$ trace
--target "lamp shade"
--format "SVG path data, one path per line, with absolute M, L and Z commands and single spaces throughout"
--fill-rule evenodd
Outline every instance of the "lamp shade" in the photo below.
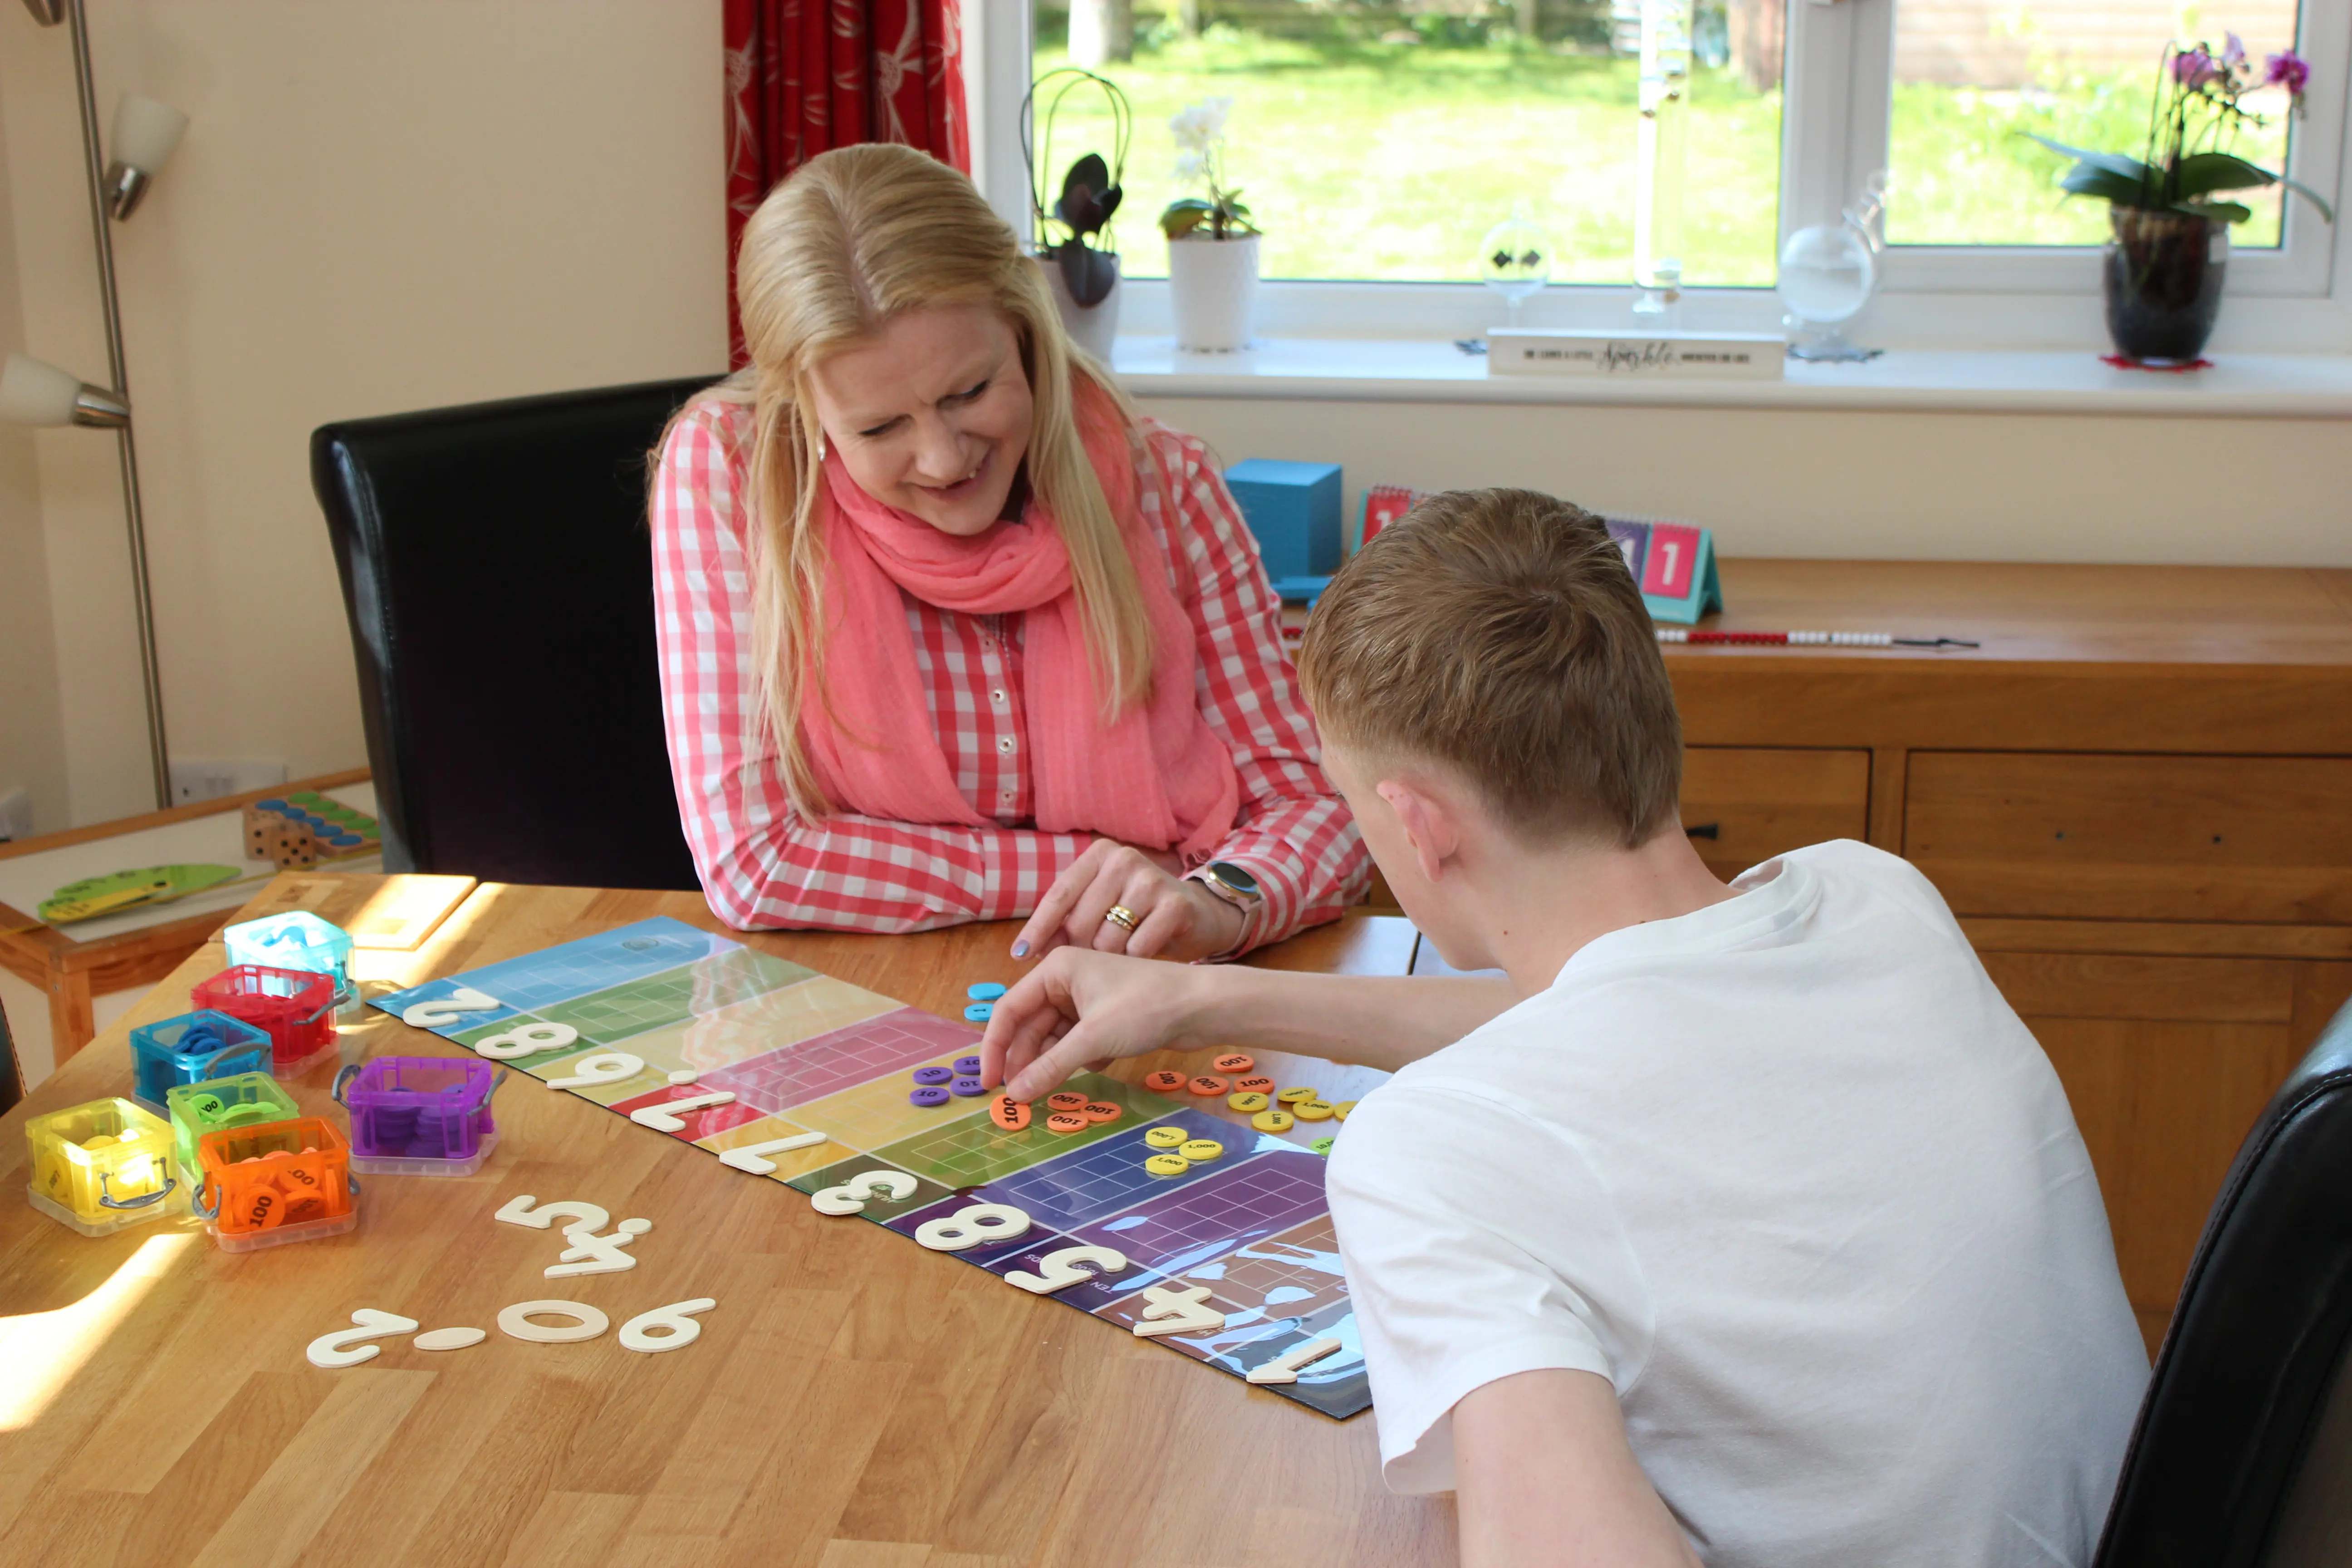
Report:
M 88 385 L 68 372 L 21 353 L 11 353 L 0 371 L 0 421 L 17 425 L 47 426 L 81 425 L 104 428 L 119 427 L 129 423 L 129 407 L 123 400 L 104 389 Z
M 136 93 L 126 93 L 120 99 L 113 124 L 111 161 L 134 167 L 152 178 L 170 159 L 188 124 L 188 117 L 168 105 Z

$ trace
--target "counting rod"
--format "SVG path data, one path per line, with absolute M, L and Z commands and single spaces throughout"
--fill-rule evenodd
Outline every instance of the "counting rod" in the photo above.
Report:
M 1706 630 L 1655 627 L 1656 639 L 1662 644 L 1864 647 L 1979 647 L 1979 642 L 1946 637 L 1924 638 L 1898 637 L 1885 632 L 1795 630 L 1786 631 Z

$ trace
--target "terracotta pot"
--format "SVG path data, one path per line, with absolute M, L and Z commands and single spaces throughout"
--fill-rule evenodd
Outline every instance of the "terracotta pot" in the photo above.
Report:
M 2199 358 L 2214 327 L 2221 301 L 2229 247 L 2228 225 L 2221 220 L 2116 205 L 2111 207 L 2113 236 L 2104 252 L 2104 281 L 2106 324 L 2118 355 L 2134 362 L 2161 366 L 2187 363 Z
M 1178 349 L 1192 352 L 1234 352 L 1249 347 L 1254 299 L 1258 275 L 1259 235 L 1218 239 L 1197 233 L 1169 242 L 1170 279 Z

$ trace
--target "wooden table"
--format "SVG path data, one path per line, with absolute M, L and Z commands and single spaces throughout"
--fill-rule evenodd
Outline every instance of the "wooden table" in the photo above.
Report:
M 32 913 L 0 904 L 0 965 L 46 992 L 48 1003 L 54 1061 L 61 1065 L 94 1037 L 94 997 L 152 984 L 165 975 L 236 916 L 236 910 L 215 910 L 88 942 L 77 940 L 69 931 L 44 924 Z M 252 802 L 302 790 L 324 790 L 367 781 L 370 770 L 357 769 L 0 845 L 1 860 L 244 808 Z
M 500 1092 L 501 1148 L 476 1178 L 368 1180 L 354 1235 L 236 1257 L 218 1252 L 192 1221 L 165 1221 L 91 1241 L 41 1217 L 22 1202 L 25 1117 L 127 1089 L 126 1027 L 184 1009 L 184 991 L 222 962 L 210 942 L 0 1124 L 0 1564 L 803 1564 L 835 1568 L 1008 1568 L 1029 1564 L 1433 1564 L 1454 1561 L 1451 1500 L 1394 1499 L 1381 1485 L 1372 1416 L 1339 1424 L 862 1223 L 821 1217 L 796 1194 L 522 1079 Z M 486 1329 L 504 1305 L 566 1293 L 543 1277 L 545 1239 L 493 1224 L 494 1209 L 519 1194 L 583 1196 L 656 1221 L 625 1289 L 580 1294 L 648 1304 L 713 1295 L 699 1342 L 671 1355 L 636 1355 L 613 1340 L 546 1347 L 504 1338 L 441 1356 L 393 1338 L 365 1367 L 330 1373 L 308 1366 L 302 1348 L 364 1306 Z M 404 985 L 660 913 L 720 930 L 697 895 L 484 885 L 416 952 L 362 954 L 362 980 Z M 972 980 L 1015 978 L 1008 923 L 908 937 L 747 936 L 751 944 L 952 1017 Z M 1403 974 L 1417 937 L 1402 920 L 1354 916 L 1259 956 L 1278 967 Z M 346 1035 L 345 1055 L 457 1053 L 443 1041 L 383 1016 Z M 396 879 L 310 875 L 318 913 L 335 921 Z M 322 1066 L 292 1087 L 307 1112 L 327 1112 L 332 1071 Z M 1163 1064 L 1147 1058 L 1117 1069 L 1131 1078 Z

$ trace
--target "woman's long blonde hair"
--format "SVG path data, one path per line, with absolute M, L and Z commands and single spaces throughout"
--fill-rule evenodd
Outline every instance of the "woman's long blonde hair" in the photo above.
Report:
M 811 367 L 872 335 L 895 316 L 919 308 L 980 305 L 994 309 L 1014 327 L 1035 410 L 1024 462 L 1029 489 L 1055 520 L 1066 546 L 1106 721 L 1150 690 L 1153 643 L 1133 563 L 1076 423 L 1072 375 L 1086 375 L 1109 397 L 1130 433 L 1138 422 L 1133 407 L 1107 377 L 1074 356 L 1042 272 L 966 176 L 913 148 L 863 143 L 819 154 L 772 192 L 746 225 L 737 261 L 737 301 L 751 363 L 711 394 L 753 409 L 746 542 L 752 580 L 753 656 L 787 790 L 802 816 L 816 819 L 833 811 L 807 758 L 799 717 L 807 700 L 825 700 L 820 612 L 824 565 L 823 529 L 814 526 L 822 476 L 822 435 L 808 392 Z M 882 738 L 848 736 L 850 743 L 877 744 Z

